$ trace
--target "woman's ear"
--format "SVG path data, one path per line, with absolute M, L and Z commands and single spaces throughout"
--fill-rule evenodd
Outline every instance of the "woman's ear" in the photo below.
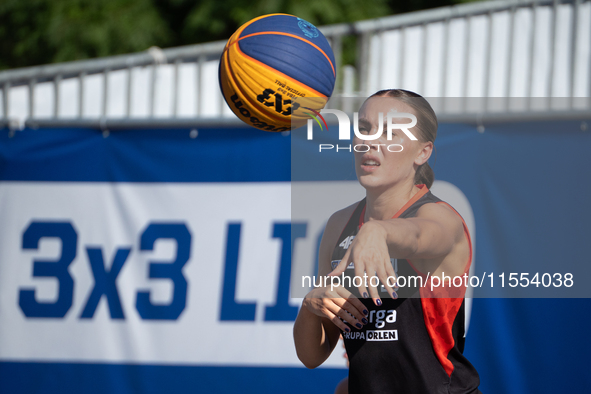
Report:
M 422 147 L 419 151 L 415 159 L 415 163 L 419 166 L 427 162 L 429 158 L 431 155 L 433 148 L 433 142 L 431 141 L 427 141 L 429 142 L 423 143 Z

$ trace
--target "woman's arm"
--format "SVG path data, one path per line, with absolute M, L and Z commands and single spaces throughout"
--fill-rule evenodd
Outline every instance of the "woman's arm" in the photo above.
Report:
M 315 288 L 307 295 L 302 304 L 294 325 L 294 341 L 298 357 L 307 368 L 315 368 L 323 363 L 331 354 L 339 339 L 340 331 L 347 331 L 351 329 L 340 319 L 346 320 L 353 327 L 363 323 L 364 316 L 363 312 L 365 308 L 362 303 L 343 288 L 336 288 L 332 291 L 328 288 Z M 329 219 L 321 241 L 319 253 L 319 263 L 318 276 L 327 276 L 331 269 L 330 264 L 332 252 L 340 234 L 354 209 L 354 205 L 336 213 Z
M 443 265 L 446 273 L 453 275 L 461 274 L 468 259 L 469 249 L 468 242 L 465 236 L 462 221 L 458 214 L 451 208 L 442 204 L 425 204 L 418 210 L 416 218 L 381 220 L 371 220 L 363 225 L 338 267 L 330 275 L 340 275 L 350 261 L 355 261 L 355 275 L 362 277 L 366 272 L 368 276 L 377 275 L 381 283 L 385 284 L 393 298 L 397 297 L 394 289 L 386 284 L 388 276 L 395 276 L 390 260 L 391 257 L 411 260 L 425 272 L 431 272 L 432 276 L 439 267 Z M 359 290 L 362 295 L 371 296 L 378 305 L 379 299 L 377 288 L 361 286 Z
M 413 259 L 435 259 L 447 256 L 457 244 L 464 240 L 464 233 L 462 221 L 458 214 L 446 205 L 440 204 L 425 204 L 418 211 L 416 217 L 405 219 L 394 219 L 382 221 L 369 221 L 378 228 L 382 230 L 391 255 L 396 258 Z M 370 227 L 368 231 L 374 230 Z

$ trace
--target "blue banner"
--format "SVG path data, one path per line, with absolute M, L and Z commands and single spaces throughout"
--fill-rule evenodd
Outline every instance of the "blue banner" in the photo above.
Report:
M 347 188 L 356 184 L 351 155 L 347 151 L 317 153 L 319 140 L 312 144 L 296 131 L 290 136 L 243 128 L 202 128 L 195 137 L 189 129 L 114 130 L 106 137 L 98 129 L 23 129 L 11 138 L 7 130 L 0 131 L 0 360 L 0 393 L 72 393 L 241 392 L 330 393 L 347 373 L 340 346 L 322 368 L 307 371 L 295 356 L 291 331 L 300 301 L 289 297 L 290 283 L 299 266 L 292 261 L 311 261 L 310 273 L 325 218 L 293 218 L 293 186 L 303 182 L 321 186 L 336 179 Z M 464 217 L 471 215 L 472 236 L 475 243 L 474 275 L 493 274 L 496 287 L 504 280 L 507 292 L 480 292 L 471 302 L 465 353 L 480 373 L 483 393 L 543 393 L 585 391 L 591 384 L 585 361 L 591 350 L 586 328 L 591 324 L 589 292 L 585 283 L 589 270 L 591 210 L 588 205 L 591 170 L 591 134 L 581 130 L 581 121 L 495 123 L 478 132 L 475 125 L 441 124 L 431 163 L 437 178 L 433 193 L 466 200 Z M 510 293 L 524 288 L 521 274 L 528 272 L 528 293 Z M 572 274 L 573 286 L 563 286 L 566 272 Z M 510 287 L 510 273 L 516 273 L 517 287 Z M 556 286 L 555 273 L 561 273 L 561 286 Z M 537 271 L 540 284 L 531 282 Z

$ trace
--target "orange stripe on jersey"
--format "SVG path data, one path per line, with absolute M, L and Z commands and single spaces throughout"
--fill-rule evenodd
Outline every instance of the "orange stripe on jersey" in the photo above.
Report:
M 416 185 L 420 190 L 391 218 L 397 218 L 403 213 L 411 206 L 422 197 L 429 191 L 429 190 L 425 184 Z
M 411 206 L 428 192 L 430 190 L 423 184 L 418 185 L 414 185 L 420 189 L 402 208 L 401 207 L 391 219 L 397 218 L 403 213 Z M 365 211 L 366 211 L 367 203 L 363 209 L 360 216 L 359 221 L 359 229 L 363 225 L 364 221 Z

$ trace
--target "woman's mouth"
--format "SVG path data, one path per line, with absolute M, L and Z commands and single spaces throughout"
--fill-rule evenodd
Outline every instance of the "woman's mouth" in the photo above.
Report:
M 369 160 L 364 160 L 362 163 L 363 166 L 380 166 L 380 163 L 378 161 L 371 159 L 367 159 Z
M 362 159 L 361 164 L 361 169 L 366 172 L 372 172 L 377 169 L 380 165 L 380 163 L 377 159 L 369 157 L 367 157 Z

